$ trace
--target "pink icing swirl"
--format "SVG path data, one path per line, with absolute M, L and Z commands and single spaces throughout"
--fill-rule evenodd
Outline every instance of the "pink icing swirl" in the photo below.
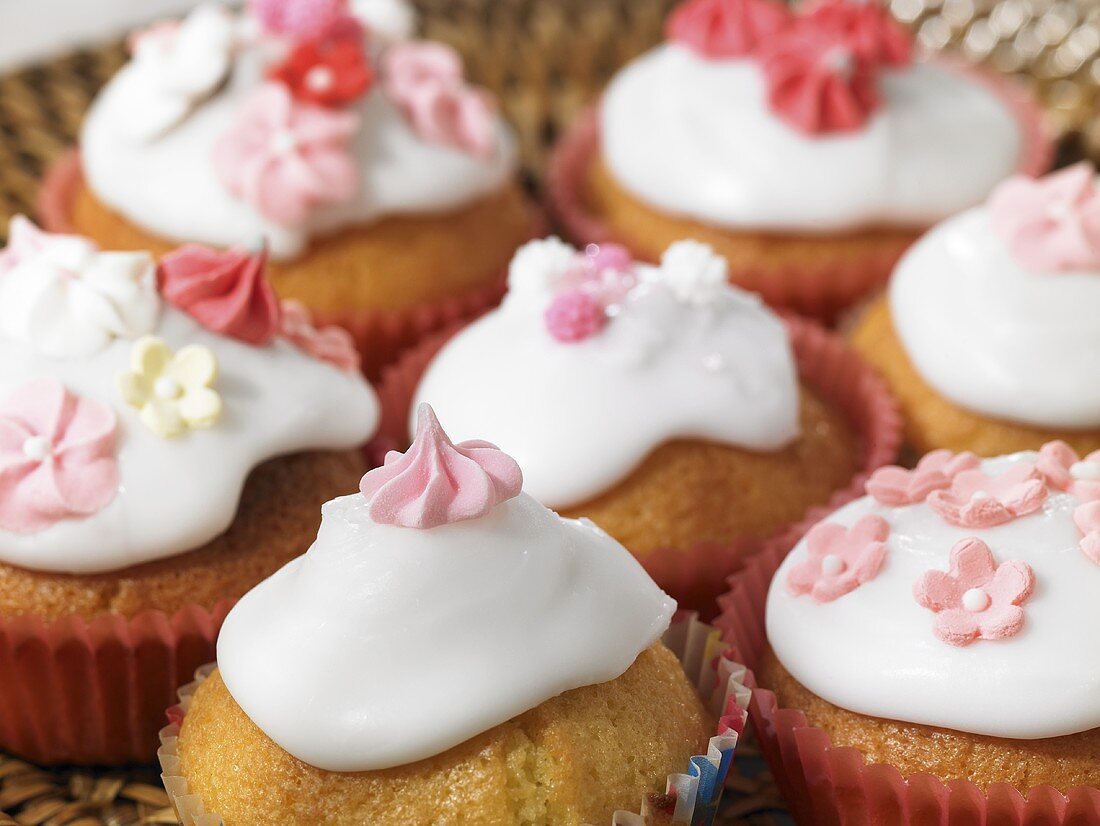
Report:
M 362 480 L 359 488 L 368 501 L 368 513 L 376 523 L 424 529 L 478 518 L 487 514 L 493 507 L 518 495 L 522 487 L 522 473 L 516 461 L 487 441 L 470 441 L 454 444 L 442 429 L 431 406 L 425 403 L 418 408 L 417 428 L 413 443 L 404 454 L 391 450 L 382 467 L 369 471 Z

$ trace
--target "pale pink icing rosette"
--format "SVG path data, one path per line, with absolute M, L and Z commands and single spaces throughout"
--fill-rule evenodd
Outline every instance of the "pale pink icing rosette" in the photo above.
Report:
M 895 402 L 880 378 L 836 335 L 810 321 L 792 316 L 784 319 L 790 335 L 800 376 L 825 401 L 841 409 L 862 441 L 859 470 L 846 487 L 835 491 L 824 508 L 827 513 L 860 496 L 871 473 L 895 460 L 901 443 L 901 420 Z M 664 590 L 678 600 L 681 607 L 699 610 L 705 616 L 713 615 L 715 598 L 724 590 L 724 578 L 742 566 L 745 560 L 765 547 L 766 539 L 742 538 L 727 543 L 701 542 L 686 548 L 658 549 L 639 559 L 647 571 Z M 424 371 L 444 344 L 465 325 L 465 321 L 428 338 L 386 369 L 377 388 L 381 409 L 381 420 L 377 436 L 367 447 L 368 460 L 374 465 L 382 463 L 387 452 L 408 445 L 407 431 L 411 402 Z
M 471 320 L 499 303 L 506 289 L 506 266 L 498 272 L 487 274 L 483 284 L 456 295 L 426 302 L 405 310 L 386 311 L 349 308 L 335 311 L 311 311 L 312 322 L 318 329 L 336 325 L 348 332 L 360 354 L 362 371 L 369 378 L 377 381 L 384 367 L 394 362 L 400 354 L 429 336 L 456 323 Z M 83 183 L 79 151 L 75 149 L 64 154 L 47 169 L 38 194 L 37 209 L 42 227 L 51 233 L 71 233 L 75 231 L 72 220 L 73 202 Z M 530 238 L 540 237 L 547 232 L 547 220 L 540 208 L 533 204 L 529 207 Z
M 716 621 L 736 660 L 747 667 L 746 683 L 751 689 L 750 718 L 763 752 L 792 815 L 799 823 L 874 824 L 882 823 L 983 824 L 1004 826 L 1062 826 L 1100 822 L 1100 788 L 1081 786 L 1062 793 L 1046 785 L 1023 792 L 1008 784 L 995 784 L 984 790 L 972 782 L 961 780 L 945 782 L 927 773 L 904 777 L 896 767 L 884 763 L 870 764 L 856 748 L 833 745 L 827 732 L 809 724 L 802 710 L 781 707 L 774 693 L 759 684 L 753 671 L 768 648 L 764 617 L 769 586 L 782 561 L 807 531 L 827 513 L 820 510 L 776 539 L 729 579 L 729 590 L 720 599 L 721 615 Z
M 840 263 L 823 265 L 789 265 L 782 268 L 745 265 L 730 268 L 730 281 L 759 294 L 771 305 L 832 322 L 840 312 L 888 281 L 893 268 L 909 244 L 899 241 Z M 586 199 L 589 174 L 599 154 L 599 124 L 596 106 L 583 111 L 553 147 L 546 176 L 546 203 L 553 217 L 560 224 L 569 241 L 581 248 L 590 243 L 615 242 L 631 247 L 631 241 L 591 208 Z M 1016 118 L 1021 132 L 1022 144 L 1018 172 L 1035 177 L 1048 171 L 1053 160 L 1054 142 L 1043 124 L 1043 113 L 1037 101 L 1016 82 L 943 55 L 935 57 L 937 64 L 945 66 L 992 90 Z M 634 256 L 644 259 L 641 249 L 633 248 Z

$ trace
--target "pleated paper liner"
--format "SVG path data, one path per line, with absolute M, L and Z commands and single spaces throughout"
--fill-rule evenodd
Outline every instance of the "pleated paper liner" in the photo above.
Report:
M 862 494 L 865 481 L 876 469 L 895 460 L 900 446 L 902 423 L 894 401 L 879 377 L 837 336 L 809 320 L 791 316 L 784 319 L 789 332 L 800 376 L 828 402 L 840 408 L 861 438 L 860 468 L 847 486 L 835 492 L 826 505 L 832 511 Z M 746 538 L 723 542 L 700 542 L 690 547 L 658 549 L 639 556 L 639 560 L 658 584 L 682 605 L 710 617 L 716 597 L 725 590 L 725 578 L 765 545 L 765 539 Z M 460 327 L 456 326 L 421 343 L 386 370 L 377 389 L 382 409 L 379 433 L 368 446 L 368 458 L 374 466 L 381 464 L 388 450 L 404 450 L 408 445 L 408 425 L 413 397 L 424 371 L 445 343 Z
M 774 693 L 757 683 L 752 669 L 768 646 L 764 621 L 768 588 L 782 560 L 817 519 L 827 514 L 819 513 L 769 544 L 766 550 L 748 562 L 744 569 L 730 578 L 730 590 L 719 600 L 723 612 L 716 622 L 737 661 L 747 665 L 746 682 L 751 689 L 750 718 L 774 777 L 796 820 L 802 824 L 842 824 L 848 826 L 871 824 L 926 824 L 938 826 L 1083 826 L 1100 823 L 1100 788 L 1078 787 L 1064 794 L 1046 785 L 1022 792 L 1009 784 L 996 784 L 984 791 L 969 780 L 943 781 L 927 773 L 904 776 L 890 764 L 869 764 L 856 748 L 833 746 L 826 731 L 809 725 L 801 710 L 781 708 Z
M 780 267 L 764 260 L 757 266 L 747 264 L 731 268 L 730 281 L 759 294 L 771 305 L 827 321 L 869 293 L 885 284 L 908 244 L 879 242 L 862 254 L 855 254 L 843 264 L 807 264 Z M 551 214 L 575 245 L 613 241 L 631 248 L 631 242 L 590 208 L 585 198 L 589 175 L 599 152 L 599 127 L 597 106 L 586 109 L 559 140 L 551 155 L 546 177 L 546 200 Z M 965 65 L 956 60 L 940 56 L 935 60 L 993 91 L 1018 121 L 1022 138 L 1019 172 L 1037 176 L 1047 171 L 1053 161 L 1054 145 L 1044 128 L 1040 106 L 1016 82 Z M 641 251 L 634 248 L 635 257 L 645 259 Z
M 648 795 L 642 802 L 641 813 L 616 812 L 613 826 L 655 826 L 659 823 L 710 826 L 714 821 L 722 793 L 747 717 L 749 693 L 742 682 L 743 668 L 724 657 L 724 644 L 717 629 L 698 621 L 693 613 L 679 612 L 661 640 L 680 660 L 688 677 L 694 684 L 717 723 L 717 734 L 709 741 L 707 754 L 692 757 L 684 773 L 669 775 L 664 794 Z M 181 775 L 177 739 L 196 690 L 216 666 L 212 662 L 197 670 L 194 681 L 179 689 L 179 703 L 168 710 L 169 724 L 160 731 L 161 747 L 157 754 L 162 770 L 162 780 L 183 826 L 220 826 L 224 822 L 216 813 L 208 812 L 199 795 L 190 793 L 186 778 Z
M 158 611 L 145 611 L 131 618 L 107 614 L 87 620 L 77 615 L 48 622 L 30 614 L 0 618 L 0 749 L 42 765 L 72 764 L 119 765 L 149 761 L 155 753 L 164 710 L 172 701 L 178 686 L 187 680 L 195 668 L 214 657 L 216 635 L 233 601 L 225 600 L 211 609 L 191 605 L 172 615 Z
M 350 308 L 335 312 L 310 311 L 317 326 L 337 325 L 351 332 L 362 358 L 363 372 L 374 381 L 383 368 L 424 337 L 457 321 L 475 318 L 498 303 L 505 292 L 506 271 L 500 271 L 480 285 L 457 295 L 426 302 L 404 311 L 360 310 Z M 51 232 L 74 233 L 71 215 L 73 201 L 82 183 L 82 174 L 78 149 L 72 149 L 61 156 L 46 172 L 39 191 L 37 213 L 43 228 Z M 540 237 L 547 232 L 547 221 L 541 210 L 533 203 L 530 208 L 531 238 Z

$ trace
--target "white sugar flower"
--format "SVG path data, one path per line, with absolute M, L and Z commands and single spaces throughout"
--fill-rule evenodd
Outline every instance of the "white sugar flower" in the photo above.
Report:
M 670 288 L 678 300 L 697 306 L 704 306 L 713 303 L 730 289 L 727 282 L 728 269 L 726 260 L 707 245 L 693 240 L 686 240 L 673 243 L 661 257 L 660 272 L 661 280 Z
M 538 296 L 542 299 L 551 292 L 559 279 L 578 263 L 578 253 L 576 249 L 556 237 L 530 241 L 517 250 L 510 265 L 508 278 L 509 296 Z

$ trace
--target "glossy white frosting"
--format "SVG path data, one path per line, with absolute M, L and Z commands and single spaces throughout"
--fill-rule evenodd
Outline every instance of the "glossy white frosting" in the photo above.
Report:
M 438 754 L 563 692 L 619 677 L 666 629 L 675 606 L 623 547 L 589 522 L 561 519 L 524 493 L 497 506 L 480 518 L 420 530 L 376 523 L 367 515 L 368 501 L 358 493 L 325 504 L 319 537 L 310 550 L 249 592 L 228 615 L 218 642 L 218 665 L 227 688 L 248 716 L 283 749 L 309 764 L 329 771 L 364 771 L 407 764 Z
M 516 140 L 501 118 L 497 117 L 498 148 L 485 159 L 439 144 L 430 144 L 418 137 L 376 84 L 364 98 L 350 109 L 361 118 L 361 126 L 349 147 L 362 172 L 358 195 L 346 202 L 316 209 L 303 227 L 287 228 L 262 217 L 252 206 L 234 197 L 218 179 L 211 159 L 213 143 L 227 131 L 241 102 L 262 82 L 266 70 L 281 57 L 282 46 L 257 37 L 249 19 L 237 22 L 238 36 L 230 75 L 225 85 L 164 134 L 150 141 L 146 129 L 132 125 L 149 99 L 149 79 L 141 60 L 132 60 L 111 81 L 90 108 L 81 133 L 82 166 L 89 187 L 101 201 L 147 231 L 167 239 L 227 246 L 262 235 L 268 238 L 273 259 L 288 259 L 303 252 L 311 238 L 398 214 L 436 213 L 460 207 L 500 189 L 512 177 L 517 163 Z M 372 13 L 385 36 L 400 35 L 407 26 L 395 4 L 372 0 L 361 11 L 370 23 Z
M 448 342 L 426 371 L 413 401 L 431 403 L 445 429 L 457 440 L 482 437 L 514 456 L 524 470 L 525 490 L 554 509 L 580 504 L 620 482 L 658 446 L 676 438 L 697 438 L 762 451 L 779 449 L 798 436 L 799 391 L 796 370 L 787 334 L 780 320 L 753 295 L 727 285 L 721 258 L 717 285 L 703 290 L 684 284 L 674 260 L 661 267 L 639 266 L 642 281 L 600 334 L 579 343 L 563 344 L 551 337 L 542 318 L 552 294 L 550 281 L 574 253 L 572 249 L 553 240 L 531 243 L 517 254 L 511 268 L 509 293 L 500 307 L 472 324 Z M 715 296 L 702 299 L 711 288 Z
M 924 226 L 981 202 L 996 184 L 1017 170 L 1021 149 L 1020 129 L 1006 106 L 991 91 L 958 73 L 930 63 L 917 63 L 906 70 L 886 72 L 881 79 L 882 105 L 864 129 L 848 134 L 808 137 L 788 127 L 771 112 L 765 99 L 763 75 L 752 60 L 706 60 L 682 46 L 667 43 L 640 57 L 617 74 L 606 91 L 601 106 L 602 156 L 618 182 L 636 197 L 660 209 L 723 227 L 806 232 L 830 232 L 870 225 Z
M 879 514 L 891 525 L 886 560 L 878 576 L 829 604 L 791 595 L 785 586 L 788 570 L 806 557 L 805 540 L 792 551 L 773 580 L 767 603 L 767 634 L 775 653 L 792 675 L 811 691 L 838 706 L 862 714 L 992 736 L 1025 739 L 1061 736 L 1100 727 L 1100 648 L 1092 643 L 1091 630 L 1100 627 L 1100 568 L 1079 549 L 1081 536 L 1072 519 L 1078 499 L 1052 489 L 1041 511 L 993 528 L 962 528 L 947 523 L 925 504 L 886 508 L 867 496 L 839 510 L 827 520 L 849 526 L 868 513 Z M 933 614 L 919 605 L 913 595 L 914 584 L 930 569 L 947 570 L 950 549 L 959 541 L 974 535 L 987 543 L 997 561 L 1020 560 L 1032 566 L 1036 589 L 1024 605 L 1026 620 L 1020 633 L 1005 640 L 979 641 L 963 647 L 946 644 L 933 635 Z M 1034 462 L 1036 453 L 1024 453 L 983 462 L 985 473 L 997 476 L 1014 463 Z
M 317 361 L 281 339 L 257 348 L 204 330 L 192 318 L 169 306 L 162 306 L 154 332 L 174 349 L 193 343 L 208 347 L 218 360 L 219 374 L 215 384 L 225 406 L 221 418 L 209 429 L 193 430 L 175 439 L 161 438 L 140 421 L 138 411 L 124 404 L 116 388 L 116 375 L 130 366 L 131 340 L 117 337 L 90 357 L 62 360 L 44 356 L 31 344 L 0 336 L 0 401 L 28 380 L 44 377 L 57 378 L 72 392 L 104 403 L 118 416 L 119 491 L 109 505 L 89 517 L 63 520 L 37 533 L 22 535 L 0 530 L 0 561 L 38 571 L 85 574 L 116 570 L 195 549 L 221 534 L 233 522 L 244 481 L 256 465 L 275 456 L 307 450 L 350 449 L 368 440 L 377 427 L 378 403 L 372 390 L 361 377 Z
M 1044 273 L 1029 271 L 1019 265 L 990 225 L 988 210 L 981 206 L 949 220 L 924 236 L 901 260 L 891 282 L 889 298 L 895 328 L 913 364 L 929 384 L 948 399 L 982 414 L 1038 426 L 1062 428 L 1100 428 L 1100 286 L 1100 272 Z

